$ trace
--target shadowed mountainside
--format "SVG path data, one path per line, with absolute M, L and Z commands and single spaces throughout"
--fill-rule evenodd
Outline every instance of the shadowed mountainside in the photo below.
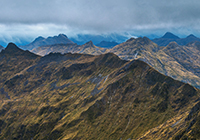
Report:
M 4 47 L 0 45 L 0 53 L 3 48 L 4 50 Z
M 95 56 L 86 54 L 74 54 L 68 53 L 64 54 L 56 53 L 51 53 L 43 57 L 34 54 L 20 49 L 11 43 L 0 54 L 0 60 L 1 72 L 0 93 L 1 102 L 0 107 L 0 139 L 84 139 L 107 139 L 112 140 L 121 139 L 135 139 L 140 137 L 146 139 L 147 135 L 151 140 L 155 137 L 165 139 L 174 138 L 172 139 L 183 138 L 199 138 L 199 103 L 200 91 L 190 85 L 175 80 L 160 73 L 144 62 L 139 60 L 127 61 L 120 59 L 117 55 L 110 53 Z M 157 136 L 160 131 L 164 134 Z M 144 39 L 146 44 L 149 40 Z

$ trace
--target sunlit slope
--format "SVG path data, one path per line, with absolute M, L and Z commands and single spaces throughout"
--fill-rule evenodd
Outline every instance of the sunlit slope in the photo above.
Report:
M 199 101 L 200 91 L 190 85 L 175 80 L 160 73 L 144 62 L 139 60 L 129 61 L 122 60 L 118 56 L 111 53 L 96 56 L 85 54 L 73 54 L 69 53 L 65 54 L 55 53 L 51 53 L 43 57 L 38 56 L 26 51 L 20 50 L 15 46 L 10 48 L 11 43 L 4 52 L 0 54 L 2 60 L 1 67 L 5 67 L 4 72 L 4 78 L 1 82 L 0 93 L 1 100 L 0 109 L 0 139 L 84 139 L 100 139 L 106 139 L 111 140 L 143 137 L 156 127 L 160 127 L 166 123 L 172 121 L 172 124 L 181 119 L 186 118 L 183 114 L 189 117 L 186 123 L 190 124 L 195 117 L 198 117 L 198 107 L 194 108 Z M 189 126 L 185 124 L 182 130 L 178 125 L 173 125 L 176 129 L 176 133 L 169 133 L 170 137 L 175 137 L 182 133 L 184 137 L 199 138 L 198 133 L 193 136 L 184 131 Z M 197 119 L 189 130 L 199 128 Z M 14 49 L 17 53 L 13 56 L 8 53 Z M 162 139 L 169 139 L 166 135 Z

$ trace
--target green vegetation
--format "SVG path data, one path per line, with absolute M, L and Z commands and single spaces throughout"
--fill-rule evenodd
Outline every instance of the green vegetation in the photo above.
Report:
M 96 56 L 80 54 L 66 54 L 52 53 L 43 57 L 38 56 L 26 51 L 21 50 L 15 47 L 7 47 L 6 50 L 0 53 L 0 65 L 3 69 L 0 69 L 1 78 L 0 83 L 0 95 L 1 99 L 0 110 L 0 139 L 58 139 L 62 140 L 81 139 L 86 140 L 101 139 L 115 140 L 121 138 L 125 140 L 129 138 L 134 139 L 140 138 L 147 139 L 156 139 L 199 138 L 199 102 L 200 90 L 195 88 L 190 85 L 175 80 L 160 73 L 145 63 L 139 60 L 129 61 L 122 60 L 112 53 L 104 54 Z M 11 55 L 10 53 L 13 49 L 15 50 Z

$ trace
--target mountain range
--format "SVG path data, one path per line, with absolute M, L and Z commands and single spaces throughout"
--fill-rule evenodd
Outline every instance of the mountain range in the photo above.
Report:
M 23 46 L 21 46 L 22 48 L 27 50 L 31 50 L 38 47 L 43 46 L 58 44 L 73 44 L 75 43 L 70 40 L 70 38 L 69 40 L 67 36 L 63 34 L 60 34 L 57 36 L 45 38 L 41 36 L 40 36 L 34 40 L 34 41 L 27 45 Z
M 95 45 L 100 47 L 107 48 L 111 48 L 119 44 L 119 43 L 112 41 L 113 42 L 106 41 L 102 41 L 98 44 Z
M 41 36 L 37 37 L 34 41 L 30 43 L 32 37 L 16 37 L 12 38 L 12 41 L 10 38 L 8 39 L 5 37 L 1 38 L 0 41 L 0 45 L 4 46 L 5 47 L 6 46 L 8 42 L 13 41 L 20 46 L 20 48 L 31 50 L 36 47 L 47 45 L 62 44 L 66 44 L 70 42 L 72 43 L 73 42 L 79 45 L 82 45 L 90 41 L 91 41 L 97 46 L 107 48 L 112 48 L 115 44 L 116 43 L 120 43 L 124 42 L 130 38 L 132 37 L 136 38 L 134 34 L 124 33 L 119 34 L 117 33 L 111 33 L 109 34 L 103 34 L 99 35 L 91 34 L 78 34 L 74 36 L 70 36 L 69 39 L 66 35 L 62 34 L 61 34 L 57 36 L 52 36 L 46 38 Z M 166 33 L 166 34 L 159 38 L 159 36 L 154 34 L 148 35 L 148 39 L 149 38 L 160 46 L 165 46 L 169 44 L 170 42 L 174 41 L 178 43 L 180 45 L 188 45 L 186 44 L 192 41 L 199 41 L 200 39 L 192 34 L 188 36 L 185 38 L 180 38 L 177 36 L 169 32 Z M 38 40 L 40 41 L 40 43 L 36 44 L 33 43 Z M 46 41 L 47 38 L 50 40 Z
M 113 52 L 121 58 L 127 60 L 139 59 L 147 63 L 162 73 L 169 76 L 181 81 L 192 84 L 194 86 L 200 88 L 200 58 L 199 53 L 200 55 L 199 45 L 198 47 L 199 42 L 197 42 L 191 43 L 186 46 L 182 46 L 177 44 L 176 42 L 172 42 L 168 45 L 165 47 L 159 46 L 151 41 L 151 40 L 145 37 L 141 38 L 137 38 L 137 39 L 132 38 L 123 43 L 120 44 L 114 47 L 110 50 L 107 51 L 112 52 Z
M 32 42 L 24 46 L 21 46 L 21 48 L 29 50 L 31 50 L 35 48 L 48 45 L 63 44 L 71 44 L 75 43 L 79 45 L 82 45 L 90 41 L 91 41 L 97 46 L 105 48 L 111 48 L 119 44 L 120 43 L 122 43 L 129 39 L 131 35 L 125 34 L 127 35 L 112 34 L 105 36 L 107 35 L 88 35 L 78 34 L 77 37 L 72 37 L 68 38 L 67 36 L 63 34 L 60 34 L 57 36 L 45 38 L 40 36 L 38 37 Z M 162 37 L 158 38 L 152 39 L 152 41 L 160 46 L 166 46 L 171 42 L 175 42 L 180 45 L 186 45 L 189 43 L 197 41 L 200 41 L 200 38 L 197 37 L 191 34 L 185 38 L 180 38 L 177 36 L 169 32 L 166 32 Z
M 125 42 L 121 43 L 117 45 L 112 48 L 108 49 L 95 46 L 91 41 L 83 45 L 71 44 L 58 44 L 47 46 L 43 46 L 33 49 L 32 52 L 43 56 L 52 52 L 69 53 L 67 52 L 75 53 L 79 53 L 96 55 L 111 52 L 117 55 L 122 59 L 127 60 L 131 60 L 138 59 L 143 61 L 147 63 L 163 74 L 170 76 L 178 80 L 191 84 L 196 87 L 200 88 L 200 65 L 199 63 L 200 59 L 199 55 L 200 53 L 199 46 L 199 42 L 192 42 L 185 46 L 179 45 L 175 42 L 171 42 L 166 46 L 160 46 L 155 43 L 146 37 L 140 37 L 138 38 L 131 38 Z M 166 35 L 165 37 L 170 37 L 170 35 Z
M 191 34 L 185 38 L 180 38 L 177 36 L 169 32 L 168 31 L 165 35 L 160 38 L 156 38 L 151 40 L 160 46 L 166 46 L 171 42 L 175 42 L 180 45 L 186 45 L 191 42 L 200 41 L 200 38 L 197 37 L 192 34 Z
M 124 36 L 126 35 L 113 34 L 107 35 L 86 35 L 78 34 L 77 37 L 72 37 L 69 39 L 66 35 L 62 34 L 60 34 L 57 36 L 49 37 L 45 38 L 41 36 L 37 37 L 34 41 L 24 46 L 19 46 L 23 49 L 28 50 L 32 50 L 39 47 L 43 46 L 47 46 L 61 44 L 66 44 L 70 45 L 75 44 L 81 45 L 85 44 L 90 41 L 92 40 L 93 43 L 97 44 L 97 46 L 105 48 L 111 48 L 118 44 L 116 41 L 121 42 L 126 41 L 124 40 L 128 39 L 128 35 Z
M 38 47 L 30 51 L 32 52 L 42 56 L 49 54 L 51 52 L 55 52 L 66 53 L 71 52 L 69 53 L 74 53 L 91 54 L 96 55 L 105 53 L 106 49 L 104 48 L 98 47 L 94 45 L 92 41 L 90 41 L 82 45 L 73 44 L 69 43 L 71 44 L 61 44 L 49 45 Z
M 180 82 L 162 74 L 146 63 L 140 60 L 129 61 L 120 59 L 118 56 L 112 53 L 107 53 L 99 55 L 95 55 L 71 53 L 50 53 L 44 56 L 40 56 L 30 52 L 19 49 L 14 43 L 9 43 L 7 47 L 0 53 L 0 74 L 1 78 L 0 83 L 0 96 L 1 100 L 0 109 L 0 139 L 47 139 L 51 140 L 56 139 L 70 140 L 75 139 L 83 140 L 104 139 L 112 140 L 121 139 L 127 140 L 134 139 L 196 139 L 200 138 L 200 113 L 200 90 L 186 83 Z M 148 44 L 150 50 L 159 51 L 153 49 L 157 46 L 147 38 L 140 38 L 138 39 L 130 39 L 125 44 L 138 44 L 143 45 Z M 190 43 L 190 48 L 194 45 Z
M 112 33 L 110 34 L 103 34 L 99 35 L 85 34 L 79 34 L 74 37 L 70 37 L 69 39 L 76 43 L 80 45 L 84 44 L 89 41 L 92 41 L 95 45 L 99 46 L 96 44 L 100 44 L 102 41 L 107 42 L 113 42 L 120 43 L 125 41 L 129 38 L 130 38 L 131 35 L 127 33 L 122 34 Z

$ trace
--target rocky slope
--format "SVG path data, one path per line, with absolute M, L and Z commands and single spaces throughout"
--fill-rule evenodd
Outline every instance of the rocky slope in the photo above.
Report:
M 116 46 L 110 50 L 109 51 L 114 53 L 123 59 L 128 60 L 138 59 L 143 61 L 149 64 L 160 72 L 164 74 L 172 77 L 176 79 L 184 82 L 189 83 L 199 88 L 200 88 L 200 65 L 199 63 L 200 59 L 200 55 L 199 57 L 200 52 L 197 41 L 196 43 L 187 44 L 189 45 L 187 46 L 181 46 L 179 45 L 175 42 L 171 42 L 168 46 L 164 47 L 159 46 L 144 36 L 143 38 L 139 38 L 135 39 L 134 38 L 130 39 L 123 43 Z
M 115 46 L 111 49 L 107 49 L 95 46 L 91 41 L 83 45 L 71 44 L 60 44 L 48 46 L 41 46 L 31 51 L 40 55 L 45 55 L 51 52 L 55 52 L 68 53 L 66 52 L 90 54 L 94 55 L 103 54 L 107 52 L 111 52 L 117 55 L 122 59 L 127 60 L 131 60 L 138 59 L 143 61 L 147 63 L 163 74 L 170 76 L 178 80 L 191 84 L 196 87 L 200 88 L 200 63 L 199 65 L 200 58 L 199 56 L 200 52 L 198 42 L 189 43 L 187 46 L 183 46 L 179 45 L 175 42 L 172 42 L 168 45 L 164 47 L 159 46 L 146 37 L 142 37 L 135 39 L 136 38 L 131 38 L 125 42 Z M 170 35 L 165 36 L 170 38 Z M 174 37 L 171 35 L 173 39 Z
M 3 48 L 4 50 L 4 47 L 0 45 L 0 53 Z
M 5 50 L 0 53 L 0 66 L 4 69 L 0 69 L 0 73 L 2 78 L 0 84 L 0 95 L 1 99 L 0 110 L 0 139 L 70 139 L 107 139 L 112 140 L 121 139 L 125 139 L 147 138 L 152 139 L 155 137 L 164 139 L 191 138 L 199 138 L 199 108 L 200 90 L 189 85 L 175 80 L 160 73 L 144 62 L 138 60 L 130 61 L 126 61 L 111 53 L 104 54 L 95 56 L 86 54 L 73 54 L 69 53 L 65 54 L 55 53 L 51 53 L 43 57 L 21 50 L 13 44 L 9 44 Z

